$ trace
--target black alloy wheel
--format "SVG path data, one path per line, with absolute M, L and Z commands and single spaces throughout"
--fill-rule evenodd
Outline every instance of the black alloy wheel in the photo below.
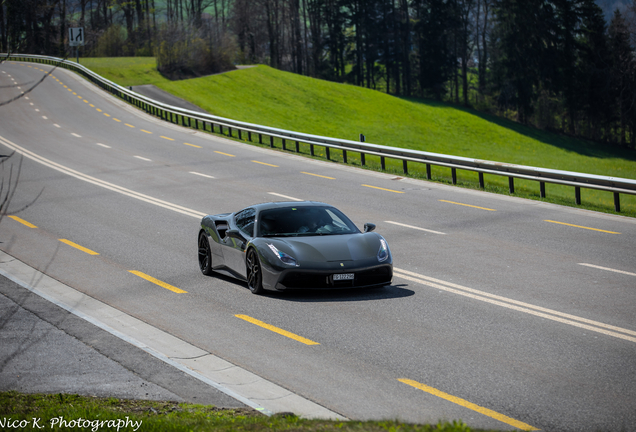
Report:
M 208 276 L 212 274 L 212 260 L 211 251 L 207 237 L 204 231 L 201 231 L 199 235 L 198 246 L 198 257 L 199 265 L 200 269 L 203 274 Z
M 258 256 L 258 254 L 254 248 L 251 248 L 248 252 L 246 257 L 247 275 L 247 279 L 248 287 L 252 293 L 257 294 L 261 294 L 264 290 L 262 286 L 262 274 L 260 262 Z

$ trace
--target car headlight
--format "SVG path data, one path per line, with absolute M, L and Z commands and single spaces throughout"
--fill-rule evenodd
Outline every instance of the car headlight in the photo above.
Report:
M 279 250 L 272 244 L 268 244 L 269 247 L 284 264 L 294 266 L 299 266 L 295 258 Z
M 380 240 L 380 249 L 379 249 L 377 257 L 379 262 L 382 262 L 388 259 L 389 255 L 389 250 L 388 246 L 386 242 L 382 237 Z

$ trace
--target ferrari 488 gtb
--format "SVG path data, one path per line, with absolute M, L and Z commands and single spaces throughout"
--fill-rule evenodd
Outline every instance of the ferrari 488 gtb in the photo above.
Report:
M 246 281 L 249 288 L 253 293 L 260 293 L 264 290 L 282 291 L 292 289 L 321 289 L 377 287 L 390 284 L 392 279 L 392 256 L 386 240 L 374 231 L 375 225 L 366 223 L 363 233 L 339 210 L 327 204 L 306 201 L 302 202 L 277 202 L 254 205 L 236 212 L 206 216 L 202 219 L 198 239 L 198 257 L 200 270 L 206 275 L 218 272 Z

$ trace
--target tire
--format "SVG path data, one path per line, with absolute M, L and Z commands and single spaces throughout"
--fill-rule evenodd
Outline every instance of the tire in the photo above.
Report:
M 262 294 L 264 290 L 262 286 L 262 272 L 260 262 L 257 251 L 253 248 L 250 248 L 247 253 L 246 261 L 247 271 L 247 281 L 248 287 L 253 294 Z
M 213 273 L 212 268 L 212 256 L 210 247 L 209 242 L 206 235 L 204 231 L 201 231 L 199 235 L 198 242 L 198 257 L 199 267 L 202 273 L 207 276 L 211 275 Z

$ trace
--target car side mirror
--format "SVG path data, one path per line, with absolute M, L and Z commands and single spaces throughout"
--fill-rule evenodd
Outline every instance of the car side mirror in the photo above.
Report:
M 376 226 L 375 224 L 371 223 L 365 223 L 364 228 L 364 232 L 370 232 L 374 230 L 375 230 Z

